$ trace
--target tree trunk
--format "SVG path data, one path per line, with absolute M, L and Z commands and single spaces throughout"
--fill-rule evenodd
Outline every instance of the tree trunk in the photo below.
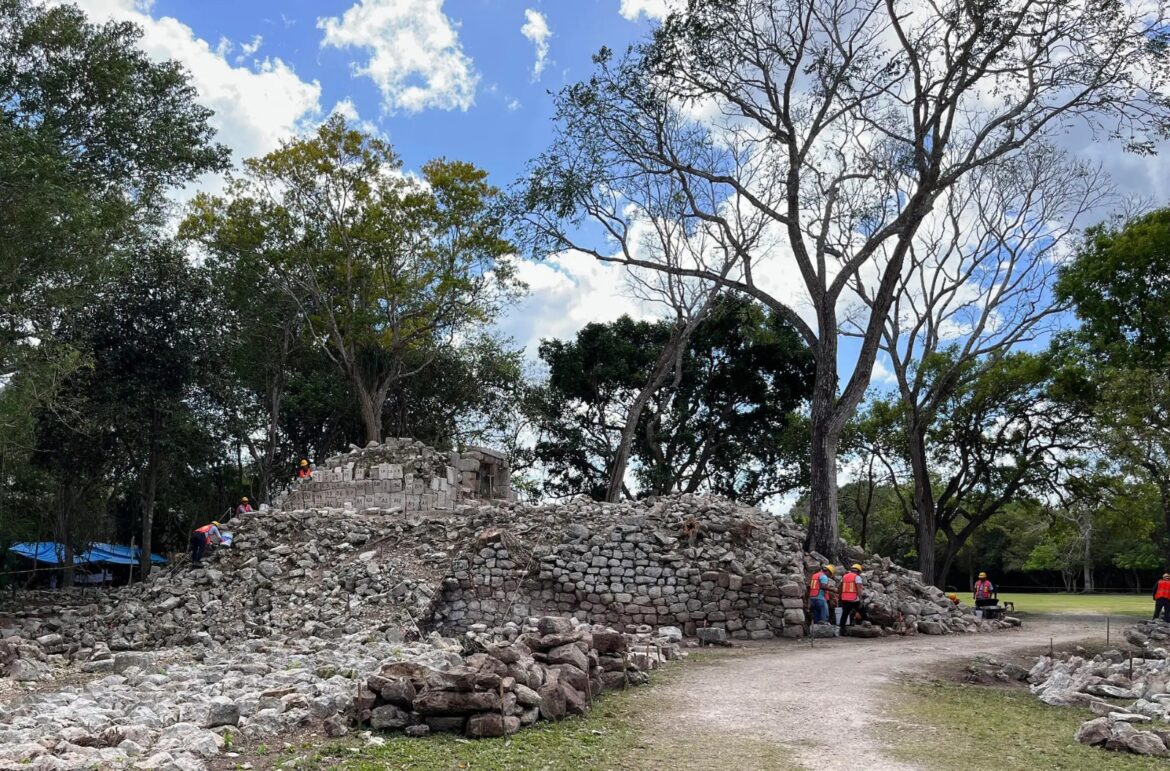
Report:
M 151 571 L 151 565 L 153 517 L 157 487 L 158 465 L 158 436 L 161 420 L 157 413 L 152 419 L 152 434 L 147 464 L 140 479 L 140 500 L 142 516 L 142 541 L 139 565 L 141 578 L 146 581 Z
M 1166 535 L 1163 541 L 1164 558 L 1163 565 L 1170 565 L 1170 480 L 1164 479 L 1158 484 L 1160 503 L 1162 508 L 1164 521 L 1166 528 Z
M 371 441 L 381 443 L 382 408 L 384 401 L 385 393 L 372 392 L 363 385 L 359 383 L 354 385 L 358 395 L 359 404 L 367 443 Z
M 814 393 L 811 408 L 810 511 L 806 548 L 817 552 L 831 560 L 837 556 L 839 545 L 839 533 L 837 487 L 837 445 L 839 432 L 833 426 L 833 405 L 836 387 L 835 378 L 822 377 L 818 361 L 818 375 L 814 384 Z
M 945 589 L 943 585 L 953 566 L 954 562 L 962 548 L 962 544 L 953 544 L 948 541 L 941 564 L 933 581 L 926 581 L 924 574 L 924 582 L 928 585 L 935 585 L 940 588 Z M 932 555 L 933 553 L 933 540 L 932 538 Z M 937 563 L 932 562 L 932 567 Z
M 937 586 L 940 580 L 945 580 L 945 576 L 954 555 L 948 555 L 947 561 L 948 567 L 944 569 L 941 576 L 936 573 L 937 561 L 935 546 L 935 536 L 937 532 L 936 510 L 927 457 L 925 437 L 925 428 L 918 420 L 911 420 L 907 426 L 909 453 L 911 463 L 914 507 L 917 521 L 916 536 L 918 555 L 918 565 L 924 584 Z
M 627 412 L 619 445 L 611 468 L 605 501 L 616 502 L 620 500 L 625 474 L 638 424 L 644 409 L 663 384 L 672 367 L 676 364 L 687 344 L 695 325 L 689 322 L 682 326 L 676 325 L 654 364 L 646 384 L 640 391 Z
M 71 483 L 65 482 L 60 499 L 60 530 L 61 540 L 64 546 L 63 551 L 63 588 L 69 588 L 73 587 L 74 571 L 74 555 L 72 526 L 74 502 L 74 497 Z
M 1084 542 L 1083 563 L 1083 589 L 1084 593 L 1091 593 L 1095 591 L 1093 576 L 1093 569 L 1091 557 L 1091 548 L 1092 544 L 1091 530 L 1085 534 Z

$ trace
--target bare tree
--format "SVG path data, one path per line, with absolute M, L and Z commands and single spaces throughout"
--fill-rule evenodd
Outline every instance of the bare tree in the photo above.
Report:
M 946 578 L 936 573 L 935 537 L 939 529 L 932 475 L 938 458 L 927 438 L 941 411 L 957 391 L 984 374 L 987 368 L 1018 347 L 1048 335 L 1061 306 L 1050 292 L 1061 254 L 1069 249 L 1071 237 L 1078 232 L 1084 215 L 1110 201 L 1112 188 L 1101 169 L 1075 161 L 1045 144 L 1036 144 L 1018 154 L 973 171 L 943 195 L 937 213 L 924 222 L 906 254 L 904 267 L 880 337 L 880 348 L 888 356 L 900 402 L 913 501 L 909 514 L 916 528 L 919 568 L 925 581 L 933 584 Z M 852 281 L 858 296 L 870 310 L 877 306 L 876 288 L 859 272 Z M 864 337 L 867 324 L 861 322 L 846 332 Z M 963 505 L 952 494 L 949 506 Z
M 602 50 L 594 77 L 560 94 L 555 145 L 533 164 L 525 199 L 536 251 L 583 247 L 601 259 L 703 279 L 754 297 L 798 328 L 817 358 L 816 384 L 811 406 L 811 476 L 810 545 L 830 555 L 838 550 L 836 458 L 841 431 L 866 392 L 889 310 L 919 228 L 941 196 L 969 175 L 1073 125 L 1084 125 L 1148 152 L 1167 123 L 1165 48 L 1149 44 L 1165 30 L 1166 8 L 1091 1 L 1039 0 L 908 2 L 882 0 L 691 0 L 684 11 L 671 15 L 651 40 L 620 59 Z M 590 218 L 610 234 L 644 212 L 664 209 L 722 230 L 736 262 L 728 274 L 703 266 L 680 267 L 590 241 L 597 228 L 578 227 Z M 841 383 L 839 333 L 843 297 L 862 271 L 873 276 L 870 311 L 851 371 Z M 655 196 L 645 179 L 671 179 L 670 198 Z M 745 231 L 757 236 L 744 243 L 737 235 Z
M 606 501 L 617 502 L 624 488 L 624 479 L 640 419 L 647 406 L 672 375 L 677 383 L 690 339 L 707 314 L 721 287 L 716 283 L 704 283 L 675 272 L 632 270 L 629 275 L 633 295 L 647 302 L 664 305 L 670 314 L 672 322 L 671 331 L 652 367 L 645 384 L 630 404 L 626 414 L 619 443 L 610 469 Z M 655 215 L 642 222 L 641 226 L 615 232 L 614 238 L 625 254 L 656 254 L 663 264 L 684 268 L 719 260 L 724 276 L 734 263 L 720 231 L 704 223 L 689 225 L 685 218 L 664 217 Z

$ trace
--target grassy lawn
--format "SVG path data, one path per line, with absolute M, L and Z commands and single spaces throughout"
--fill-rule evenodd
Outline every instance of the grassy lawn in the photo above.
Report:
M 424 739 L 412 739 L 399 734 L 380 734 L 385 743 L 378 746 L 359 740 L 343 740 L 312 748 L 291 748 L 285 751 L 286 757 L 271 765 L 281 767 L 367 771 L 386 769 L 418 771 L 502 771 L 514 769 L 565 771 L 622 767 L 624 759 L 637 745 L 638 731 L 632 719 L 632 691 L 606 694 L 586 716 L 551 723 L 541 722 L 510 737 L 472 741 L 450 734 L 436 734 Z
M 1015 603 L 1016 612 L 1028 613 L 1097 614 L 1101 615 L 1152 616 L 1153 602 L 1147 594 L 1092 594 L 1088 595 L 1072 594 L 1036 593 L 1038 594 L 1000 594 L 1001 601 L 1010 601 Z
M 1031 771 L 1035 769 L 1073 770 L 1090 769 L 1116 770 L 1145 769 L 1166 769 L 1170 764 L 1164 759 L 1114 753 L 1078 744 L 1072 739 L 1077 727 L 1091 715 L 1087 710 L 1046 706 L 1025 689 L 966 685 L 940 682 L 933 684 L 910 684 L 898 687 L 896 717 L 902 725 L 899 731 L 885 731 L 890 754 L 900 759 L 921 764 L 933 771 L 964 771 L 977 768 L 993 768 L 997 771 Z
M 670 764 L 657 747 L 644 744 L 641 731 L 647 706 L 653 701 L 657 687 L 680 675 L 684 667 L 704 659 L 702 654 L 692 654 L 691 661 L 674 663 L 652 675 L 652 684 L 623 691 L 606 691 L 585 716 L 569 718 L 556 723 L 541 722 L 510 737 L 472 741 L 452 734 L 436 734 L 424 739 L 412 739 L 396 733 L 374 733 L 383 742 L 378 746 L 355 736 L 322 744 L 290 745 L 259 758 L 254 752 L 237 759 L 232 768 L 240 769 L 247 760 L 257 769 L 346 769 L 353 771 L 395 770 L 400 771 L 528 771 L 575 771 L 587 769 L 622 769 L 626 771 L 652 771 Z

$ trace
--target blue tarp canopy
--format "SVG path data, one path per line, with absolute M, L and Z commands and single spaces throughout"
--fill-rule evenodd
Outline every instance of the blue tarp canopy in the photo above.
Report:
M 25 542 L 13 544 L 9 547 L 9 551 L 31 560 L 54 565 L 64 563 L 64 544 L 53 542 Z M 78 555 L 73 556 L 74 565 L 83 563 Z
M 136 546 L 133 550 L 127 546 L 102 543 L 91 544 L 90 549 L 74 555 L 73 561 L 75 565 L 94 564 L 113 564 L 126 565 L 137 564 L 142 550 Z M 64 564 L 64 545 L 56 542 L 25 542 L 13 544 L 9 547 L 9 551 L 31 560 L 51 565 Z M 152 564 L 166 564 L 166 558 L 152 553 L 151 558 Z
M 91 545 L 90 549 L 84 553 L 83 558 L 87 562 L 117 564 L 138 564 L 142 553 L 141 548 L 137 547 L 131 548 L 127 546 L 103 543 L 96 543 Z M 158 554 L 151 554 L 151 563 L 158 565 L 166 564 L 167 560 Z

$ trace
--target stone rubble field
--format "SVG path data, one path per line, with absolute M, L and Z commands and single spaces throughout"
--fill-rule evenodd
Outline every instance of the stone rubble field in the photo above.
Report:
M 1148 620 L 1126 630 L 1125 637 L 1132 647 L 1128 652 L 1116 648 L 1091 658 L 1065 654 L 1041 657 L 1028 674 L 1031 690 L 1040 700 L 1050 705 L 1087 707 L 1096 717 L 1084 722 L 1077 731 L 1075 738 L 1079 742 L 1113 751 L 1155 756 L 1170 756 L 1170 652 L 1170 624 Z
M 803 636 L 807 578 L 824 560 L 801 549 L 804 532 L 785 521 L 721 499 L 684 496 L 616 505 L 576 502 L 544 507 L 504 502 L 445 511 L 258 511 L 233 521 L 234 548 L 217 550 L 199 570 L 183 564 L 154 572 L 147 583 L 107 591 L 23 592 L 0 615 L 0 769 L 120 767 L 195 769 L 231 747 L 229 736 L 255 740 L 311 730 L 336 736 L 364 725 L 422 735 L 434 731 L 457 731 L 473 737 L 505 735 L 533 722 L 582 712 L 602 689 L 644 683 L 647 671 L 678 655 L 683 634 L 709 642 Z M 849 549 L 842 560 L 865 562 L 869 623 L 853 631 L 861 636 L 966 633 L 1001 628 L 1009 622 L 978 622 L 908 570 Z M 817 635 L 836 634 L 835 626 L 813 626 Z

